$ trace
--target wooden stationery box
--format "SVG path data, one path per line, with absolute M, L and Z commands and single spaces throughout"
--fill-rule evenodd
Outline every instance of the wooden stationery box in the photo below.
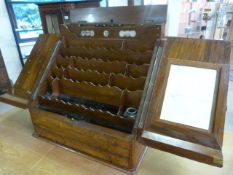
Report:
M 218 41 L 178 38 L 163 38 L 163 26 L 150 24 L 145 25 L 87 24 L 71 24 L 61 26 L 61 35 L 50 34 L 40 36 L 14 87 L 10 89 L 8 93 L 0 97 L 1 101 L 20 107 L 29 109 L 34 127 L 37 135 L 69 148 L 83 153 L 120 168 L 130 171 L 134 171 L 142 158 L 147 146 L 165 151 L 215 166 L 223 166 L 223 160 L 221 148 L 222 144 L 228 82 L 230 43 L 222 41 Z

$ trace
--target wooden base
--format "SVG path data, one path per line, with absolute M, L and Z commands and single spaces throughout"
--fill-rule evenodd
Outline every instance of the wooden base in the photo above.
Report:
M 92 157 L 106 163 L 124 170 L 131 174 L 135 172 L 140 163 L 141 159 L 142 159 L 146 149 L 146 147 L 137 142 L 132 134 L 129 134 L 96 125 L 80 121 L 73 121 L 61 115 L 45 111 L 37 108 L 30 109 L 32 121 L 34 125 L 35 131 L 38 136 L 46 139 L 73 150 L 84 154 Z
M 142 161 L 143 160 L 146 153 L 148 149 L 148 147 L 145 147 L 145 149 L 141 155 L 140 160 L 135 170 L 131 171 L 124 169 L 114 165 L 101 160 L 91 156 L 70 148 L 68 148 L 60 144 L 54 142 L 46 138 L 42 137 L 35 132 L 32 135 L 36 138 L 44 141 L 59 147 L 61 148 L 77 154 L 90 160 L 95 161 L 104 165 L 110 167 L 127 174 L 130 175 L 135 175 L 141 165 Z

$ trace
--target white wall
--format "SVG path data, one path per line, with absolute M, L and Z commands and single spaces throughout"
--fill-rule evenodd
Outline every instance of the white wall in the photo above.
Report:
M 0 0 L 0 20 L 1 24 L 0 31 L 0 48 L 2 52 L 3 57 L 6 65 L 9 76 L 12 81 L 15 82 L 22 68 L 17 50 L 16 45 L 13 34 L 9 18 L 4 0 Z
M 168 36 L 178 36 L 179 28 L 179 23 L 181 7 L 181 0 L 168 0 L 168 6 L 167 15 L 167 19 L 165 31 L 165 35 Z
M 218 8 L 219 4 L 215 3 L 210 3 L 210 7 L 211 11 L 207 14 L 212 17 L 211 20 L 210 19 L 207 23 L 207 27 L 205 37 L 205 39 L 213 39 L 214 37 L 214 33 L 216 26 L 216 13 L 218 10 Z
M 108 6 L 110 7 L 123 6 L 128 6 L 128 0 L 116 0 L 118 1 L 114 0 L 108 0 Z
M 24 56 L 26 56 L 30 55 L 31 52 L 33 47 L 34 47 L 35 43 L 36 42 L 29 42 L 27 43 L 23 43 L 19 44 L 21 52 L 24 58 Z

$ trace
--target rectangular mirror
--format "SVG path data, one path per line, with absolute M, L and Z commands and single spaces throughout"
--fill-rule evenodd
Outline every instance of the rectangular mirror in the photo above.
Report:
M 160 119 L 172 122 L 186 125 L 206 130 L 210 130 L 212 126 L 212 115 L 214 108 L 214 96 L 216 88 L 217 74 L 217 70 L 215 69 L 202 68 L 187 66 L 171 64 L 168 78 L 161 112 Z

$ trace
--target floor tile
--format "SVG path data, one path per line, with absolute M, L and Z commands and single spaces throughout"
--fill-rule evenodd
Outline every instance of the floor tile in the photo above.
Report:
M 0 102 L 0 115 L 5 113 L 8 112 L 14 108 L 13 106 Z
M 38 153 L 33 152 L 22 146 L 18 145 L 17 146 L 13 145 L 10 146 L 3 143 L 1 143 L 0 154 L 0 174 L 3 175 L 13 175 L 24 174 L 28 169 L 32 168 L 34 164 L 39 161 L 42 157 L 42 155 Z
M 92 160 L 87 158 L 82 155 L 64 149 L 60 147 L 56 147 L 48 153 L 46 157 L 42 158 L 44 159 L 32 170 L 38 171 L 42 171 L 50 172 L 51 170 L 56 171 L 53 173 L 58 174 L 93 174 L 93 172 L 97 173 L 98 175 L 105 174 L 118 175 L 125 174 L 121 172 L 103 164 Z

